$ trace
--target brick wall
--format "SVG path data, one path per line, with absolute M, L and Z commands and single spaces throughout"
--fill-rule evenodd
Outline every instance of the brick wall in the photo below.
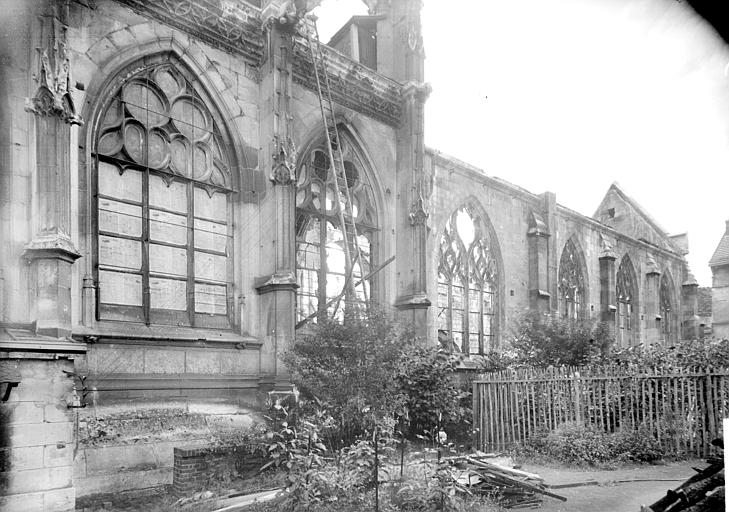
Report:
M 0 402 L 0 510 L 18 512 L 25 511 L 44 512 L 74 511 L 75 493 L 72 485 L 74 440 L 73 411 L 67 407 L 67 401 L 72 394 L 73 382 L 62 370 L 73 370 L 73 361 L 63 359 L 55 360 L 17 359 L 13 361 L 21 377 L 20 384 L 12 390 L 8 402 Z
M 203 487 L 209 479 L 218 477 L 224 474 L 236 473 L 241 476 L 252 476 L 264 463 L 264 455 L 251 445 L 203 447 L 196 448 L 174 447 L 173 488 L 177 493 L 186 493 Z

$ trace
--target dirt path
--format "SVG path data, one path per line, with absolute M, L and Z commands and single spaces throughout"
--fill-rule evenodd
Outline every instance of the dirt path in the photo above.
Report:
M 568 498 L 567 502 L 562 502 L 549 498 L 545 498 L 541 511 L 546 512 L 639 512 L 641 505 L 649 505 L 665 495 L 668 488 L 676 487 L 679 483 L 665 482 L 636 482 L 606 485 L 578 487 L 555 490 L 559 494 Z
M 668 489 L 673 489 L 696 472 L 691 467 L 706 467 L 705 461 L 696 460 L 662 465 L 650 466 L 645 465 L 629 468 L 623 468 L 613 471 L 583 470 L 571 468 L 562 469 L 536 466 L 524 466 L 525 470 L 535 472 L 544 477 L 547 484 L 568 486 L 588 482 L 592 484 L 580 486 L 550 489 L 568 499 L 567 503 L 545 497 L 541 511 L 548 512 L 639 512 L 641 505 L 649 505 L 665 495 Z

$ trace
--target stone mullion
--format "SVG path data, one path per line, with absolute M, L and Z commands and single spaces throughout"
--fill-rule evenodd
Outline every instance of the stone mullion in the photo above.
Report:
M 479 288 L 479 351 L 481 354 L 485 353 L 485 342 L 484 338 L 485 334 L 485 328 L 483 320 L 484 314 L 484 286 L 482 282 Z
M 149 325 L 151 317 L 150 306 L 150 278 L 149 274 L 150 270 L 150 252 L 149 201 L 149 169 L 145 168 L 142 172 L 142 235 L 141 239 L 142 249 L 142 304 L 143 316 L 145 324 Z
M 463 323 L 462 327 L 463 331 L 463 336 L 462 345 L 464 354 L 470 354 L 470 280 L 467 278 L 468 274 L 468 267 L 466 264 L 466 271 L 464 274 L 463 285 Z
M 327 263 L 326 252 L 327 220 L 318 217 L 319 225 L 319 265 L 317 286 L 318 302 L 318 308 L 320 312 L 320 316 L 323 320 L 327 315 L 327 310 L 326 306 L 327 300 L 326 288 L 328 267 Z

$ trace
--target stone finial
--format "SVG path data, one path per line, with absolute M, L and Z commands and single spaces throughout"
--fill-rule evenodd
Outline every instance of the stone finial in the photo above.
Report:
M 276 137 L 274 142 L 273 163 L 273 169 L 270 177 L 271 181 L 278 185 L 289 185 L 295 183 L 296 179 L 295 170 L 295 166 L 297 151 L 294 143 L 292 139 L 288 137 L 285 142 Z
M 52 15 L 43 17 L 43 24 L 48 26 L 47 35 L 39 49 L 39 69 L 35 80 L 40 84 L 32 98 L 26 99 L 25 110 L 36 115 L 47 116 L 58 116 L 66 123 L 79 125 L 83 124 L 81 116 L 77 114 L 71 93 L 72 78 L 67 38 L 67 27 L 60 19 L 68 19 L 67 6 L 61 6 L 54 2 Z
M 422 180 L 418 182 L 416 197 L 411 206 L 409 214 L 409 217 L 411 225 L 425 225 L 429 216 L 427 209 L 426 200 L 423 193 L 423 183 Z

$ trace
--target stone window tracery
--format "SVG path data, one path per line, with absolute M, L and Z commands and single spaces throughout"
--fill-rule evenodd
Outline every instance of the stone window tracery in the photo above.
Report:
M 484 228 L 482 220 L 474 217 L 469 207 L 465 206 L 456 210 L 451 216 L 440 239 L 438 275 L 437 326 L 441 343 L 445 344 L 449 350 L 462 352 L 466 354 L 482 354 L 494 348 L 496 331 L 496 299 L 498 274 L 492 241 L 489 234 Z
M 637 303 L 636 297 L 637 293 L 637 285 L 635 279 L 635 275 L 630 260 L 626 255 L 621 262 L 617 271 L 616 284 L 617 318 L 617 333 L 616 338 L 619 346 L 623 346 L 629 344 L 634 339 L 636 328 L 636 323 L 635 318 Z
M 93 153 L 96 165 L 97 201 L 97 251 L 96 268 L 99 291 L 97 317 L 104 319 L 203 327 L 228 327 L 232 289 L 232 272 L 230 265 L 232 229 L 231 225 L 232 159 L 215 117 L 194 79 L 166 60 L 148 67 L 122 79 L 103 109 L 96 128 Z
M 567 242 L 564 248 L 560 259 L 558 292 L 559 312 L 562 318 L 575 320 L 583 318 L 584 313 L 585 281 L 584 274 L 575 243 L 570 238 Z
M 327 315 L 331 316 L 336 308 L 338 318 L 353 303 L 364 303 L 366 298 L 371 298 L 374 290 L 373 280 L 362 279 L 371 272 L 376 263 L 373 259 L 375 250 L 377 229 L 377 218 L 372 188 L 365 173 L 363 163 L 345 128 L 340 127 L 339 132 L 344 168 L 352 204 L 351 214 L 345 206 L 343 190 L 341 203 L 337 203 L 333 171 L 326 147 L 322 144 L 310 151 L 298 168 L 296 197 L 297 219 L 296 231 L 297 235 L 297 319 L 302 320 L 315 314 L 314 319 Z M 354 297 L 348 292 L 339 300 L 325 306 L 344 291 L 347 277 L 344 248 L 347 243 L 353 262 Z M 340 207 L 345 215 L 347 241 L 341 228 L 339 217 Z M 358 258 L 353 236 L 352 221 L 356 227 L 360 257 Z

